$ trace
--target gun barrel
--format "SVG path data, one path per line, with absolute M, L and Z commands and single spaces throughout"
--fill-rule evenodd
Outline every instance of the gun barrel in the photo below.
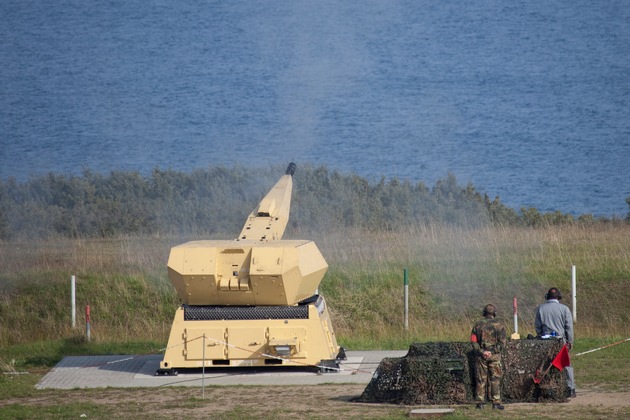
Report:
M 281 240 L 289 218 L 291 197 L 292 189 L 292 177 L 296 169 L 296 164 L 291 162 L 288 166 L 284 174 L 262 200 L 257 207 L 249 216 L 239 236 L 239 240 L 250 239 L 264 241 Z

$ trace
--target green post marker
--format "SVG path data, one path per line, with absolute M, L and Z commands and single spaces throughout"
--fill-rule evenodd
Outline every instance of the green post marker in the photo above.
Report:
M 409 312 L 408 295 L 409 284 L 408 277 L 408 271 L 405 267 L 404 272 L 404 330 L 407 331 L 408 329 L 408 316 Z

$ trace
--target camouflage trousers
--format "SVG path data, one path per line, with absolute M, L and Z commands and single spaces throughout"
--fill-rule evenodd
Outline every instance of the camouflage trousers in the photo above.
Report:
M 479 402 L 486 402 L 486 397 L 494 403 L 501 403 L 501 380 L 503 373 L 501 365 L 501 354 L 493 354 L 489 359 L 484 359 L 481 357 L 476 357 L 476 400 Z M 490 394 L 488 398 L 488 383 L 490 386 Z

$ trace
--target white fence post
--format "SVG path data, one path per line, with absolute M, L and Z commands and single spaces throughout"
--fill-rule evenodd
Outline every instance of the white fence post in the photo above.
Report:
M 576 266 L 572 264 L 572 310 L 573 320 L 575 321 L 577 320 L 576 303 Z
M 75 275 L 71 275 L 71 310 L 72 328 L 75 329 L 76 327 L 76 288 L 75 284 L 76 282 Z
M 409 326 L 408 318 L 409 314 L 409 287 L 408 272 L 406 268 L 404 270 L 404 330 L 407 331 Z

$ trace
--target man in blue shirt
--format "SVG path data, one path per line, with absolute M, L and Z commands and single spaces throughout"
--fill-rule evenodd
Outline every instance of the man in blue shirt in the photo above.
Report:
M 568 350 L 571 350 L 574 338 L 573 320 L 571 312 L 567 306 L 558 302 L 563 298 L 560 290 L 556 287 L 550 288 L 545 296 L 546 302 L 540 305 L 537 309 L 535 321 L 535 328 L 538 336 L 556 335 L 559 338 L 566 344 Z M 567 378 L 567 397 L 576 397 L 573 367 L 567 366 L 565 370 Z

